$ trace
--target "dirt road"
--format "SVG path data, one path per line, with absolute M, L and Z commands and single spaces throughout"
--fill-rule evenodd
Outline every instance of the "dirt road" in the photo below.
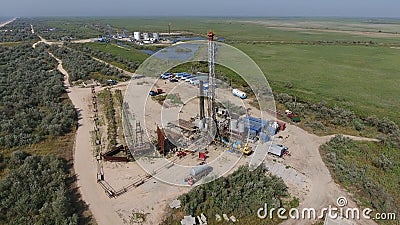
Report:
M 91 97 L 91 93 L 90 89 L 75 87 L 71 87 L 69 81 L 69 76 L 62 65 L 62 61 L 50 53 L 50 55 L 56 59 L 59 63 L 57 68 L 64 76 L 64 84 L 68 92 L 68 95 L 79 114 L 79 118 L 75 144 L 74 149 L 74 169 L 77 175 L 77 184 L 83 199 L 89 206 L 98 224 L 121 224 L 121 220 L 110 206 L 108 197 L 104 193 L 103 189 L 97 184 L 96 173 L 97 170 L 95 158 L 93 157 L 90 133 L 93 127 L 93 123 L 90 119 L 92 115 L 88 106 L 90 103 Z
M 18 18 L 14 18 L 10 20 L 2 23 L 0 24 L 0 28 L 7 25 L 8 24 L 13 22 Z
M 64 44 L 60 41 L 49 41 L 43 38 L 42 36 L 38 35 L 37 35 L 40 39 L 40 40 L 32 45 L 32 48 L 34 48 L 38 45 L 36 44 L 43 43 L 49 45 L 60 45 Z M 32 25 L 32 30 L 34 29 Z
M 35 48 L 37 44 L 42 43 L 44 43 L 48 45 L 63 45 L 63 42 L 61 41 L 50 41 L 43 38 L 42 36 L 38 35 L 37 35 L 40 39 L 40 40 L 32 45 L 33 48 Z M 88 39 L 76 40 L 70 42 L 72 43 L 88 43 L 93 42 L 97 39 L 93 38 L 92 39 Z M 31 30 L 32 34 L 35 34 L 34 26 L 33 25 L 29 25 L 31 26 Z
M 307 176 L 309 184 L 304 196 L 300 196 L 300 202 L 299 209 L 308 208 L 312 207 L 319 210 L 330 205 L 336 206 L 336 200 L 340 197 L 344 196 L 348 201 L 348 207 L 357 207 L 351 196 L 344 189 L 334 182 L 328 169 L 321 158 L 319 151 L 320 146 L 330 140 L 333 136 L 320 137 L 309 133 L 294 125 L 288 124 L 286 130 L 279 134 L 285 136 L 289 135 L 289 137 L 284 144 L 289 147 L 291 153 L 291 157 L 287 157 L 284 163 L 304 174 Z M 282 224 L 310 224 L 310 220 L 289 220 Z M 344 135 L 355 140 L 370 141 L 378 141 L 380 140 Z M 359 221 L 354 221 L 358 224 L 377 224 L 372 220 L 361 220 Z
M 94 38 L 89 38 L 91 39 L 84 39 L 76 40 L 72 40 L 71 43 L 89 43 L 94 42 L 98 39 Z
M 74 169 L 77 176 L 77 184 L 83 199 L 88 205 L 97 223 L 101 225 L 116 224 L 132 224 L 132 213 L 143 213 L 146 217 L 146 222 L 142 224 L 159 224 L 162 218 L 165 206 L 175 198 L 188 190 L 187 188 L 173 186 L 151 179 L 139 188 L 130 190 L 122 196 L 117 198 L 108 198 L 104 191 L 97 182 L 96 174 L 97 170 L 97 164 L 93 155 L 91 141 L 90 132 L 94 126 L 92 120 L 93 116 L 89 106 L 91 103 L 91 90 L 86 88 L 72 87 L 68 81 L 68 74 L 62 66 L 62 61 L 51 54 L 59 63 L 57 68 L 64 76 L 64 84 L 67 89 L 70 99 L 79 113 L 78 127 L 74 149 Z M 111 185 L 117 189 L 130 185 L 134 181 L 139 177 L 143 177 L 147 174 L 139 167 L 137 163 L 104 163 L 105 179 Z M 98 91 L 103 88 L 97 88 L 96 91 Z

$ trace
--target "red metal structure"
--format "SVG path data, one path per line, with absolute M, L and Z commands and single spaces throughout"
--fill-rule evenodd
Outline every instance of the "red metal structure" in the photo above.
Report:
M 207 157 L 206 153 L 204 152 L 199 152 L 199 160 L 205 161 Z
M 179 151 L 176 155 L 181 158 L 187 155 L 184 151 Z
M 284 131 L 286 128 L 286 123 L 280 121 L 276 122 L 278 123 L 280 131 Z
M 214 39 L 214 33 L 210 31 L 209 33 L 208 31 L 207 37 L 208 35 L 208 40 L 211 41 L 215 40 Z
M 158 141 L 158 145 L 160 149 L 160 153 L 165 156 L 166 155 L 167 155 L 169 151 L 177 147 L 167 138 L 167 137 L 164 131 L 157 126 L 157 133 Z

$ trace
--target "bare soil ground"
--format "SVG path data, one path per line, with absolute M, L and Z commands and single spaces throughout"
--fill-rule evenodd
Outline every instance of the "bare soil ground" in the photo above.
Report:
M 300 190 L 296 190 L 301 192 L 299 209 L 306 207 L 312 207 L 316 209 L 320 209 L 329 205 L 335 206 L 337 198 L 343 196 L 347 198 L 349 207 L 356 207 L 356 204 L 351 200 L 352 196 L 347 193 L 344 189 L 334 182 L 328 169 L 325 165 L 319 153 L 319 147 L 330 139 L 332 136 L 324 137 L 320 137 L 309 133 L 293 125 L 289 124 L 284 132 L 279 135 L 290 136 L 282 143 L 288 147 L 291 153 L 291 156 L 284 159 L 284 164 L 289 166 L 307 177 L 307 184 L 306 189 Z M 309 224 L 310 221 L 293 221 L 289 220 L 283 224 Z M 376 224 L 371 220 L 366 220 L 364 221 L 355 221 L 360 224 Z M 353 137 L 357 140 L 360 140 L 360 138 Z M 370 139 L 362 139 L 366 141 Z

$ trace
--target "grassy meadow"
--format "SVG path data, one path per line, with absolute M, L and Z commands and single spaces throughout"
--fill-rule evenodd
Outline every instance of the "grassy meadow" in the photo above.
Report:
M 351 19 L 321 19 L 287 18 L 275 19 L 239 18 L 235 19 L 223 18 L 110 18 L 96 20 L 100 23 L 132 31 L 153 32 L 151 31 L 166 32 L 170 22 L 172 31 L 187 31 L 203 36 L 208 30 L 212 30 L 220 37 L 226 38 L 226 42 L 238 48 L 250 56 L 259 66 L 266 76 L 271 86 L 274 91 L 289 93 L 307 101 L 317 102 L 325 101 L 330 105 L 337 105 L 354 111 L 361 116 L 375 115 L 381 118 L 387 117 L 399 124 L 400 120 L 397 112 L 400 108 L 400 101 L 398 97 L 400 84 L 400 70 L 397 65 L 400 60 L 400 49 L 396 48 L 400 43 L 400 37 L 390 36 L 400 30 L 400 20 L 391 19 L 381 20 Z M 356 32 L 376 32 L 372 34 Z M 294 27 L 300 30 L 287 30 Z M 116 51 L 110 46 L 110 52 Z M 379 29 L 384 34 L 376 33 Z M 124 57 L 131 57 L 129 53 Z
M 127 59 L 131 61 L 143 61 L 149 56 L 139 50 L 131 48 L 123 47 L 116 45 L 111 44 L 95 43 L 88 43 L 87 46 L 95 50 L 97 50 L 105 53 L 109 53 L 115 56 L 122 57 Z
M 388 117 L 400 124 L 400 119 L 397 112 L 400 108 L 399 90 L 400 86 L 400 69 L 396 66 L 400 60 L 400 50 L 383 47 L 342 46 L 326 45 L 288 45 L 266 44 L 237 44 L 236 46 L 250 56 L 259 66 L 266 76 L 271 86 L 274 91 L 289 93 L 302 99 L 314 102 L 326 101 L 331 105 L 337 105 L 354 111 L 358 114 L 365 116 L 374 114 L 379 117 Z

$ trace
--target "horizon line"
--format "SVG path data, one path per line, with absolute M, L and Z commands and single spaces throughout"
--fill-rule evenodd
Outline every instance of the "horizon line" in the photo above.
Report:
M 82 15 L 50 15 L 48 16 L 4 16 L 0 17 L 1 18 L 5 18 L 9 19 L 14 18 L 18 19 L 19 18 L 229 18 L 233 19 L 238 18 L 266 18 L 264 19 L 275 18 L 284 19 L 291 18 L 314 19 L 354 19 L 400 19 L 400 16 L 213 16 L 209 15 L 205 16 L 195 15 L 168 16 L 162 15 L 148 15 L 144 16 L 130 15 L 107 15 L 103 16 L 97 15 L 90 16 Z

